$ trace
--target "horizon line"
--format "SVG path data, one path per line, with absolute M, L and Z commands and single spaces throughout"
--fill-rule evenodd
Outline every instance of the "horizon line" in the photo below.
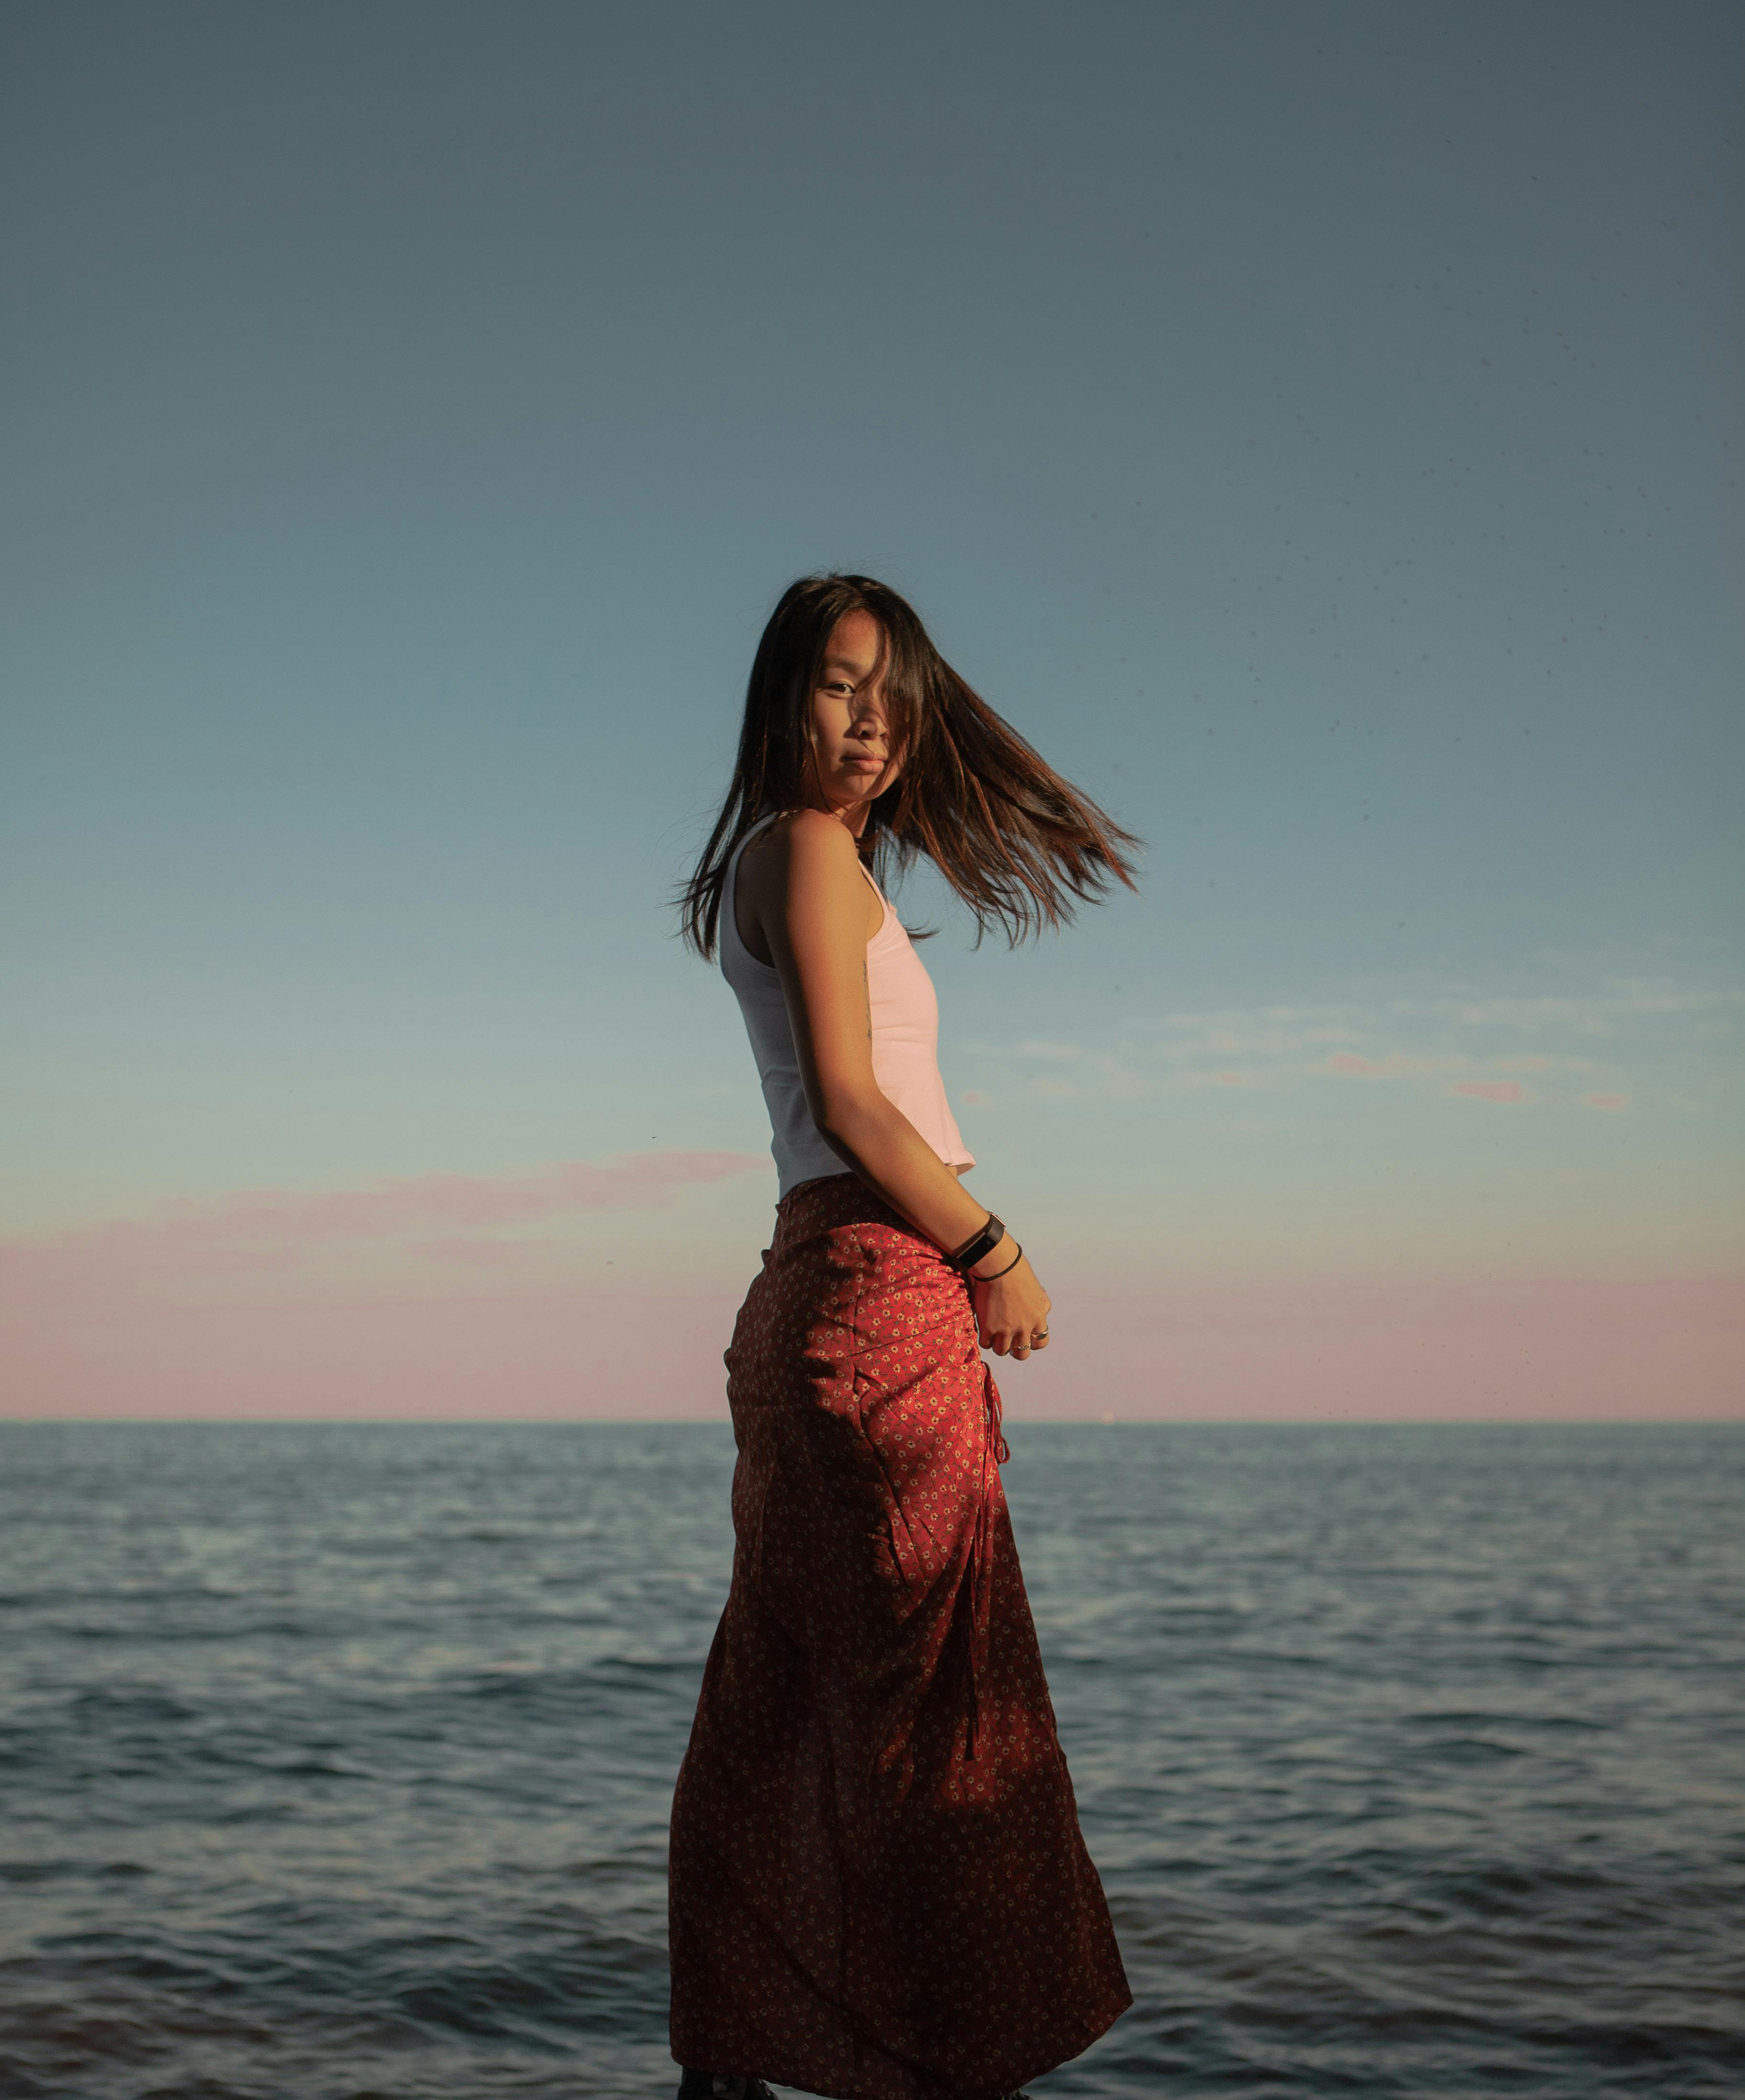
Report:
M 1157 1415 L 1071 1416 L 1009 1414 L 1006 1419 L 1018 1427 L 1128 1427 L 1262 1428 L 1287 1427 L 1555 1427 L 1559 1428 L 1717 1427 L 1745 1427 L 1745 1411 L 1725 1414 L 1691 1414 L 1575 1416 L 1523 1414 L 1472 1415 Z M 0 1427 L 228 1427 L 316 1426 L 340 1429 L 365 1427 L 732 1427 L 730 1418 L 694 1415 L 462 1416 L 356 1415 L 16 1415 L 0 1414 Z

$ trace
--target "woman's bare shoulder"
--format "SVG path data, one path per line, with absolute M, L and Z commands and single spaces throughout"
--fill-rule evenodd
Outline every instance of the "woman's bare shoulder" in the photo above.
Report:
M 808 880 L 838 879 L 841 875 L 852 873 L 859 863 L 855 842 L 843 824 L 824 811 L 804 808 L 780 815 L 746 849 L 745 860 L 755 855 L 762 869 L 780 878 L 798 874 Z
M 747 943 L 761 960 L 762 925 L 770 915 L 784 913 L 789 900 L 800 893 L 830 906 L 850 900 L 857 911 L 865 885 L 860 876 L 855 841 L 842 824 L 823 811 L 803 809 L 780 815 L 746 847 L 741 859 L 738 915 L 742 939 L 752 925 L 759 927 L 759 934 Z
M 852 868 L 858 862 L 858 850 L 855 839 L 842 823 L 824 811 L 807 808 L 798 810 L 784 822 L 791 852 L 819 864 L 827 862 Z

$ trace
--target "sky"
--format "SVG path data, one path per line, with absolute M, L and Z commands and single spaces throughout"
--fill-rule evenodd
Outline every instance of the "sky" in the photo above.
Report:
M 984 1198 L 1014 1225 L 1055 1301 L 1050 1351 L 1001 1377 L 1014 1416 L 1582 1418 L 1745 1414 L 1741 284 L 1743 14 L 1732 5 L 1323 1 L 818 7 L 91 4 L 24 4 L 0 23 L 2 1031 L 0 1035 L 0 1413 L 48 1415 L 725 1416 L 720 1352 L 772 1221 L 767 1127 L 737 1008 L 718 975 L 682 951 L 670 904 L 724 792 L 752 649 L 787 581 L 826 567 L 870 571 L 908 594 L 957 669 L 1146 845 L 1138 889 L 1012 953 L 921 875 L 898 898 L 940 990 L 942 1066 Z

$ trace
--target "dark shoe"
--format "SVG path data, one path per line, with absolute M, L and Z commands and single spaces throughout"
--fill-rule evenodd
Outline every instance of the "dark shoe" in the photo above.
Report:
M 703 2072 L 687 2069 L 683 2071 L 678 2100 L 776 2100 L 776 2097 L 763 2080 L 753 2077 Z

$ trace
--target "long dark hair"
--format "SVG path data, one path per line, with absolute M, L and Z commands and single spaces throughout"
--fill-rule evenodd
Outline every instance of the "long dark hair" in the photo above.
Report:
M 1030 933 L 1071 920 L 1077 903 L 1098 900 L 1114 879 L 1133 889 L 1132 858 L 1142 843 L 1063 779 L 943 660 L 912 608 L 894 590 L 868 576 L 834 573 L 800 579 L 786 589 L 765 629 L 751 670 L 736 766 L 726 799 L 695 871 L 678 896 L 684 940 L 706 960 L 715 955 L 725 872 L 735 847 L 762 814 L 802 806 L 811 751 L 812 700 L 832 631 L 846 614 L 864 611 L 879 624 L 886 670 L 884 693 L 892 750 L 903 759 L 896 780 L 872 801 L 859 849 L 882 883 L 925 854 L 976 918 L 979 940 L 997 924 L 1014 946 Z

